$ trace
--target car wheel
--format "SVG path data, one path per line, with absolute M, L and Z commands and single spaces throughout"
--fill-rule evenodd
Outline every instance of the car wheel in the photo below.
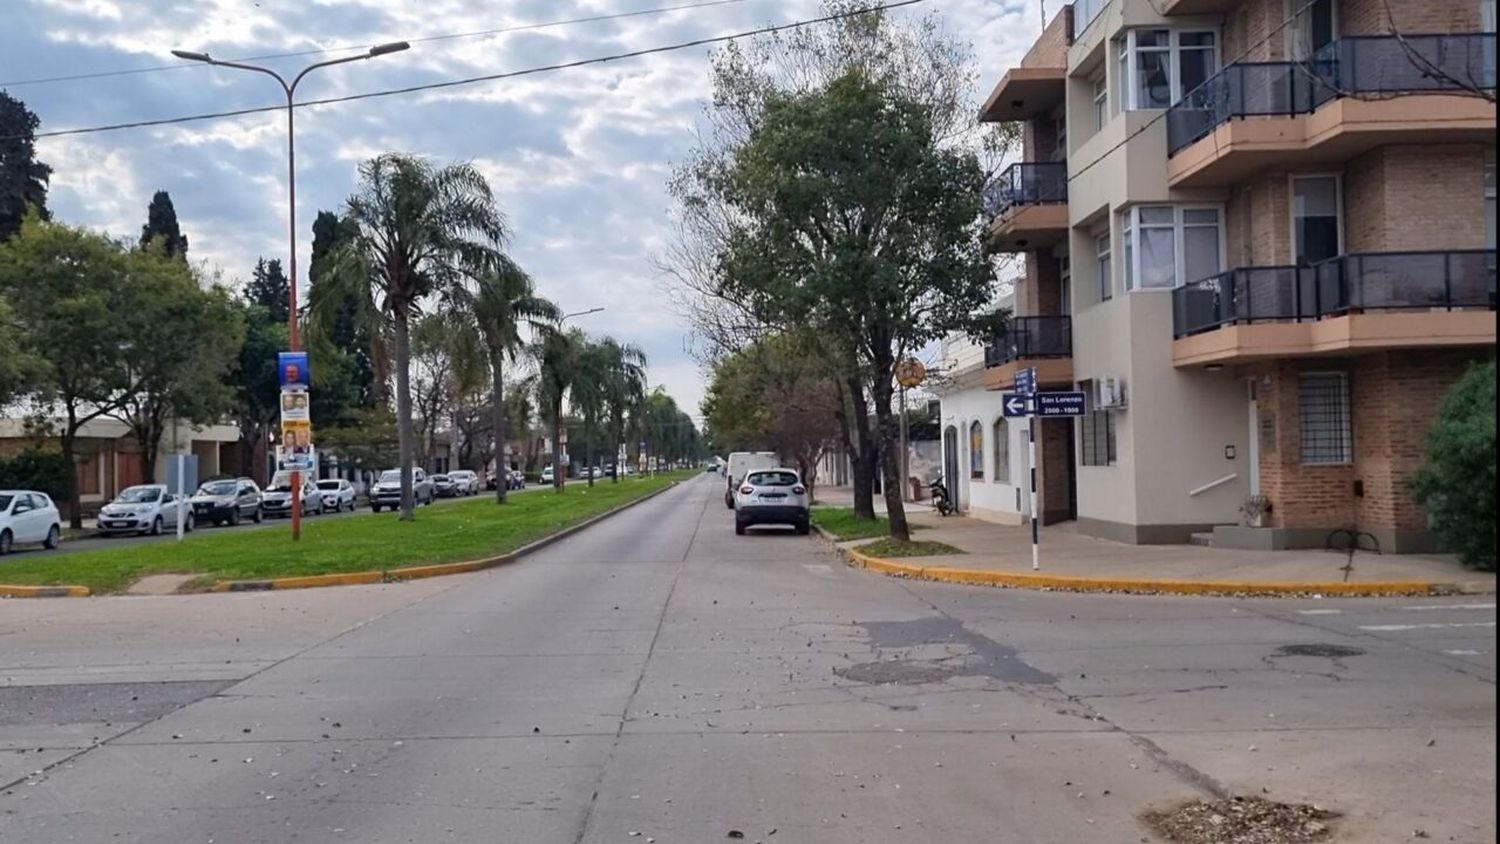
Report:
M 240 510 L 236 507 L 231 513 L 228 520 L 229 526 L 239 526 L 241 519 L 241 515 Z M 254 520 L 259 521 L 258 517 Z
M 380 513 L 382 508 L 380 504 L 372 504 L 371 506 L 373 513 Z
M 184 525 L 185 532 L 192 532 L 195 527 L 195 521 L 193 516 L 190 513 L 186 518 Z
M 163 519 L 158 515 L 153 521 L 150 530 L 150 535 L 157 536 L 161 536 L 163 529 Z
M 795 526 L 795 530 L 798 535 L 808 535 L 810 532 L 810 523 L 806 520 L 801 520 Z
M 252 515 L 252 521 L 257 524 L 261 523 L 263 521 L 264 515 L 258 504 Z
M 0 532 L 0 556 L 7 555 L 12 551 L 13 545 L 13 536 L 10 530 L 7 529 Z
M 60 543 L 60 527 L 54 523 L 50 528 L 46 538 L 43 545 L 48 549 L 56 549 Z
M 735 524 L 735 531 L 736 535 L 742 536 L 746 534 L 747 525 L 746 524 L 737 520 Z

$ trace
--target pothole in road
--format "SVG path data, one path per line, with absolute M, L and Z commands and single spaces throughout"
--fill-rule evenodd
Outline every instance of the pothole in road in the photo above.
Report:
M 1256 798 L 1236 798 L 1212 802 L 1193 801 L 1169 810 L 1145 812 L 1142 819 L 1165 840 L 1179 844 L 1313 844 L 1331 839 L 1333 832 L 1329 823 L 1339 815 L 1316 805 L 1283 803 Z
M 1277 648 L 1277 655 L 1284 656 L 1304 656 L 1337 659 L 1362 655 L 1366 652 L 1358 648 L 1329 644 L 1298 644 L 1284 646 Z
M 877 653 L 892 653 L 894 658 L 873 661 L 835 670 L 837 675 L 853 681 L 874 685 L 919 685 L 944 682 L 950 678 L 976 676 L 1017 683 L 1053 684 L 1055 677 L 1026 664 L 1014 649 L 968 630 L 958 620 L 942 617 L 931 617 L 904 622 L 860 622 Z

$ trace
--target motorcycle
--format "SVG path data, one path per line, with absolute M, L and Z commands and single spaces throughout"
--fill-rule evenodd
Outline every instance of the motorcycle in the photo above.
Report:
M 955 509 L 945 485 L 941 479 L 936 479 L 929 483 L 929 491 L 933 505 L 941 515 L 945 517 L 952 513 Z

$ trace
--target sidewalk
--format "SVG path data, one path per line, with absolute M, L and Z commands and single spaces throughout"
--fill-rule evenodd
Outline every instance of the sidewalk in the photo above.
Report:
M 1079 535 L 1070 523 L 1041 528 L 1041 575 L 1097 581 L 1097 588 L 1128 590 L 1120 581 L 1182 582 L 1199 586 L 1178 590 L 1150 588 L 1143 582 L 1139 591 L 1214 591 L 1209 584 L 1221 584 L 1225 592 L 1261 586 L 1274 591 L 1331 591 L 1339 584 L 1448 584 L 1464 592 L 1495 593 L 1496 574 L 1468 570 L 1449 555 L 1382 555 L 1361 551 L 1354 555 L 1352 571 L 1345 575 L 1348 553 L 1316 550 L 1261 552 L 1182 545 L 1133 545 Z M 961 555 L 904 558 L 889 561 L 907 569 L 916 568 L 924 572 L 896 570 L 891 573 L 965 582 L 1007 584 L 996 579 L 951 577 L 927 569 L 1032 575 L 1030 527 L 1001 525 L 962 516 L 940 517 L 928 507 L 908 504 L 909 522 L 924 527 L 912 538 L 946 543 L 967 552 Z M 847 487 L 818 490 L 819 503 L 848 507 L 851 500 Z M 1057 583 L 1055 588 L 1087 588 L 1088 583 Z M 877 496 L 877 511 L 884 511 L 883 501 Z M 845 542 L 840 547 L 857 547 L 858 542 Z M 1026 585 L 1023 577 L 1009 585 Z

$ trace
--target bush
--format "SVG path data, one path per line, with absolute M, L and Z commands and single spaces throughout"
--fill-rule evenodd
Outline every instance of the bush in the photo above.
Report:
M 72 477 L 60 452 L 41 449 L 31 446 L 11 458 L 0 458 L 0 489 L 26 489 L 44 492 L 56 501 L 65 502 L 69 499 L 72 488 Z
M 1471 368 L 1447 394 L 1427 438 L 1427 464 L 1415 477 L 1412 491 L 1429 516 L 1433 529 L 1446 546 L 1456 552 L 1466 565 L 1491 571 L 1496 568 L 1496 367 L 1494 361 Z

